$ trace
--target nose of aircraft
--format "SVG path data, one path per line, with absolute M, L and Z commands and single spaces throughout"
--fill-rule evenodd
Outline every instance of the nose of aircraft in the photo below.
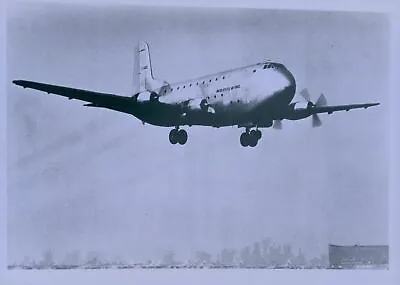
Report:
M 286 67 L 282 65 L 282 67 L 280 69 L 281 72 L 288 81 L 289 81 L 290 85 L 294 85 L 295 86 L 296 84 L 295 79 L 293 75 Z
M 296 91 L 296 83 L 295 79 L 293 75 L 286 67 L 282 65 L 280 69 L 279 69 L 281 73 L 288 81 L 288 85 L 285 89 L 285 91 L 284 93 L 289 97 L 290 101 L 292 100 Z

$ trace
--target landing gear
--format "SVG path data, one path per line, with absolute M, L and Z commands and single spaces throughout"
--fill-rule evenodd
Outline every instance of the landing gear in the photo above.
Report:
M 172 130 L 171 130 L 169 134 L 169 140 L 171 144 L 175 144 L 179 143 L 179 144 L 183 145 L 187 142 L 188 136 L 186 131 L 182 129 L 180 130 L 176 128 Z
M 242 133 L 240 137 L 240 142 L 243 147 L 248 147 L 246 146 L 255 147 L 258 143 L 259 139 L 261 139 L 262 135 L 261 131 L 257 129 L 255 130 L 251 130 L 250 133 L 247 129 L 246 132 Z
M 257 140 L 260 140 L 262 136 L 262 132 L 258 129 L 254 130 L 251 130 L 250 132 L 250 136 L 253 136 L 257 138 Z

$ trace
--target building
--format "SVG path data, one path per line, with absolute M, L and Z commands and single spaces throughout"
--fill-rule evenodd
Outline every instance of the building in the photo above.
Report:
M 389 247 L 386 245 L 368 246 L 364 245 L 360 245 L 344 246 L 329 244 L 329 263 L 331 268 L 351 268 L 363 266 L 387 266 L 389 262 Z

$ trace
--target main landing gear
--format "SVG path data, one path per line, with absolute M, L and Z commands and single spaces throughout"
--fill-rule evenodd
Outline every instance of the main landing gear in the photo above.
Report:
M 169 140 L 171 144 L 175 144 L 180 143 L 178 144 L 183 145 L 187 142 L 188 136 L 186 131 L 182 129 L 174 128 L 176 129 L 171 130 L 169 134 Z
M 258 129 L 249 131 L 247 128 L 245 132 L 241 134 L 240 138 L 240 142 L 243 147 L 248 147 L 246 146 L 255 147 L 260 139 L 261 139 L 262 135 L 261 131 L 259 130 Z

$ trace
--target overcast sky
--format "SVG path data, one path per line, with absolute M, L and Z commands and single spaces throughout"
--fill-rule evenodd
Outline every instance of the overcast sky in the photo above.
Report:
M 268 236 L 278 243 L 289 243 L 302 248 L 310 257 L 327 251 L 327 243 L 350 244 L 388 244 L 388 44 L 388 20 L 379 14 L 242 10 L 114 7 L 78 6 L 41 4 L 15 5 L 10 7 L 8 22 L 7 70 L 8 74 L 8 239 L 9 261 L 21 261 L 25 255 L 39 258 L 44 250 L 52 247 L 57 257 L 75 249 L 83 251 L 98 250 L 111 257 L 118 255 L 135 260 L 157 259 L 167 250 L 173 250 L 183 259 L 191 257 L 198 250 L 205 250 L 213 254 L 225 247 L 240 248 Z M 330 104 L 381 102 L 381 107 L 322 115 L 323 127 L 312 129 L 311 118 L 296 122 L 284 121 L 282 130 L 265 129 L 257 148 L 242 148 L 239 142 L 241 130 L 236 127 L 217 129 L 201 127 L 188 128 L 189 140 L 185 146 L 173 146 L 167 141 L 170 129 L 144 125 L 132 116 L 107 110 L 82 107 L 83 102 L 13 86 L 11 80 L 25 79 L 130 96 L 132 92 L 134 47 L 140 39 L 149 42 L 154 75 L 171 83 L 269 59 L 284 63 L 296 78 L 298 90 L 307 87 L 315 99 L 323 91 Z

